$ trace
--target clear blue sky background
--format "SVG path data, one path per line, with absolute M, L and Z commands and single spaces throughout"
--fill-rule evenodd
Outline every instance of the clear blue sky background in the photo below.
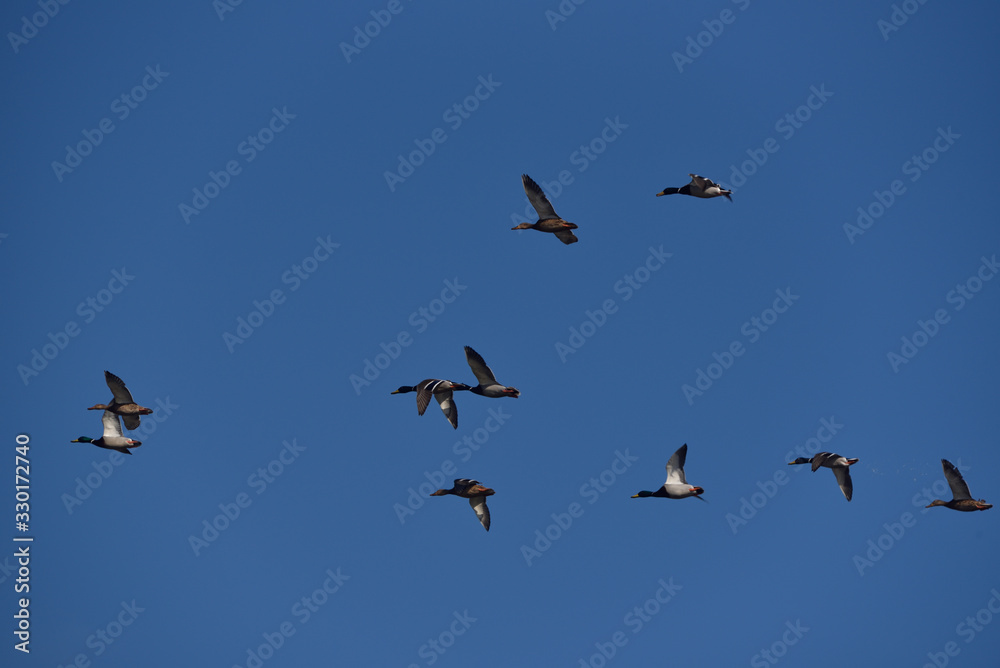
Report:
M 591 666 L 610 665 L 773 665 L 761 652 L 789 666 L 922 665 L 951 648 L 950 666 L 988 666 L 1000 655 L 999 508 L 983 514 L 924 508 L 926 488 L 945 498 L 940 458 L 961 464 L 974 495 L 1000 504 L 997 392 L 1000 281 L 988 266 L 1000 253 L 993 180 L 998 152 L 996 4 L 927 2 L 891 33 L 892 3 L 848 2 L 825 6 L 720 0 L 659 7 L 587 2 L 552 29 L 557 3 L 420 3 L 316 3 L 243 3 L 220 16 L 209 0 L 168 5 L 69 3 L 37 30 L 25 29 L 40 4 L 21 0 L 4 5 L 2 262 L 6 533 L 13 538 L 14 436 L 31 435 L 31 657 L 13 650 L 14 559 L 0 559 L 6 665 L 178 666 L 248 666 L 268 636 L 265 666 Z M 391 389 L 432 377 L 472 382 L 461 346 L 477 349 L 519 400 L 459 394 L 460 428 L 452 431 L 435 405 L 418 418 L 413 395 L 390 396 Z M 156 410 L 137 435 L 145 444 L 127 459 L 70 439 L 101 434 L 100 414 L 83 409 L 108 398 L 104 369 L 122 376 L 139 402 Z M 523 172 L 547 188 L 558 214 L 580 226 L 573 247 L 535 231 L 510 232 L 524 218 Z M 846 503 L 829 471 L 786 466 L 795 448 L 815 447 L 825 421 L 839 426 L 822 448 L 853 457 L 854 501 Z M 431 479 L 473 477 L 496 490 L 488 534 L 461 498 L 427 498 Z M 687 442 L 687 475 L 709 502 L 629 498 L 663 483 L 665 461 Z M 653 195 L 686 182 L 691 171 L 735 188 L 734 202 Z M 889 362 L 937 311 L 943 321 L 904 364 Z M 374 13 L 389 22 L 358 52 L 343 54 Z M 441 140 L 391 187 L 386 177 L 431 137 Z M 232 342 L 241 318 L 259 325 L 241 342 Z M 775 321 L 776 290 L 796 297 Z M 452 303 L 437 302 L 450 281 L 460 286 Z M 856 233 L 859 206 L 877 216 Z M 660 266 L 649 249 L 672 255 Z

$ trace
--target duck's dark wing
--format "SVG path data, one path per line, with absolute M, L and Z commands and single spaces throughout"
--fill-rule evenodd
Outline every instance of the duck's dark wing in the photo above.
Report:
M 536 211 L 540 220 L 559 218 L 554 209 L 541 188 L 528 176 L 528 175 L 522 174 L 522 184 L 529 200 Z
M 113 393 L 114 402 L 120 404 L 129 404 L 134 403 L 132 396 L 122 380 L 114 374 L 105 370 L 106 383 Z
M 131 430 L 139 429 L 138 428 L 140 425 L 140 417 L 138 414 L 130 413 L 121 414 L 122 421 L 126 429 Z
M 427 379 L 418 384 L 415 389 L 417 394 L 416 398 L 418 410 L 418 415 L 423 415 L 433 395 L 433 389 L 442 381 L 433 379 Z
M 972 499 L 971 494 L 968 486 L 958 469 L 947 460 L 942 459 L 942 465 L 946 479 L 951 489 L 954 500 Z
M 566 229 L 554 233 L 555 236 L 565 244 L 569 245 L 578 242 L 578 238 L 574 235 L 572 231 L 568 229 Z
M 482 356 L 469 346 L 465 346 L 464 349 L 468 363 L 477 380 L 481 386 L 488 386 L 497 384 L 496 378 L 491 370 L 486 364 Z

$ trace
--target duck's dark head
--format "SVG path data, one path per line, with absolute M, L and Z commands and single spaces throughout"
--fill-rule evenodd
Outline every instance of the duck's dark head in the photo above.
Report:
M 407 393 L 415 390 L 412 386 L 401 386 L 396 390 L 392 391 L 391 394 L 403 393 Z
M 453 491 L 452 490 L 440 489 L 439 489 L 429 495 L 432 496 L 441 496 L 449 494 Z
M 531 229 L 532 229 L 533 225 L 532 223 L 524 222 L 510 229 L 514 230 Z
M 799 457 L 793 461 L 788 463 L 789 465 L 804 464 L 811 463 L 812 460 L 807 458 L 801 457 Z
M 104 404 L 96 404 L 93 406 L 88 408 L 87 410 L 107 410 L 108 406 Z
M 78 438 L 71 441 L 71 443 L 92 443 L 93 439 L 90 438 L 85 436 L 82 436 Z
M 631 498 L 644 498 L 653 496 L 653 492 L 645 490 L 643 490 L 632 496 Z

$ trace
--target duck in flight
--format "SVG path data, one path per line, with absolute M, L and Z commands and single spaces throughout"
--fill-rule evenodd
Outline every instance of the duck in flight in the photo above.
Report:
M 983 500 L 974 500 L 971 496 L 968 485 L 957 468 L 947 460 L 941 459 L 942 465 L 946 479 L 952 491 L 953 499 L 947 502 L 937 499 L 933 500 L 926 508 L 937 506 L 943 506 L 959 511 L 968 512 L 986 510 L 992 508 L 992 504 L 988 504 Z
M 641 491 L 630 498 L 661 497 L 675 499 L 681 499 L 693 496 L 702 500 L 700 496 L 704 492 L 703 488 L 690 485 L 686 482 L 684 467 L 686 458 L 687 444 L 683 444 L 672 456 L 666 464 L 667 478 L 663 485 L 655 491 Z
M 710 179 L 693 174 L 688 174 L 692 179 L 690 183 L 679 188 L 669 187 L 657 194 L 657 196 L 680 194 L 703 198 L 711 198 L 723 196 L 732 201 L 731 194 L 732 190 L 724 190 Z
M 423 415 L 432 396 L 437 400 L 447 420 L 456 430 L 458 425 L 458 416 L 457 405 L 453 398 L 453 391 L 470 390 L 470 386 L 447 380 L 427 379 L 415 386 L 402 386 L 390 393 L 394 394 L 416 392 L 417 398 L 418 415 Z
M 132 454 L 129 449 L 141 446 L 142 442 L 124 437 L 118 414 L 106 410 L 102 417 L 104 431 L 103 436 L 95 440 L 84 435 L 70 442 L 75 443 L 90 443 L 101 448 L 115 450 L 124 454 Z
M 806 464 L 811 464 L 813 473 L 821 466 L 832 469 L 841 490 L 846 498 L 850 503 L 853 493 L 853 485 L 849 470 L 850 466 L 858 462 L 857 458 L 849 459 L 834 453 L 826 452 L 819 452 L 811 458 L 800 457 L 793 461 L 788 463 L 789 465 Z
M 140 415 L 152 414 L 152 409 L 140 406 L 134 402 L 131 394 L 122 380 L 117 375 L 105 370 L 106 383 L 113 393 L 111 404 L 96 404 L 87 410 L 105 410 L 121 416 L 127 429 L 134 430 L 140 426 Z
M 522 174 L 522 183 L 529 200 L 539 216 L 539 220 L 532 224 L 526 222 L 512 228 L 512 230 L 531 229 L 554 234 L 559 240 L 568 245 L 578 242 L 578 238 L 570 231 L 579 227 L 575 224 L 564 220 L 559 217 L 541 188 L 528 175 Z
M 469 388 L 472 393 L 491 398 L 497 398 L 506 396 L 517 398 L 520 393 L 516 388 L 502 385 L 498 383 L 492 371 L 487 365 L 481 355 L 469 346 L 464 347 L 467 361 L 479 384 L 478 386 Z
M 489 531 L 491 521 L 490 512 L 486 504 L 486 497 L 495 494 L 494 490 L 481 485 L 478 481 L 470 479 L 455 479 L 451 489 L 440 489 L 434 492 L 429 496 L 441 496 L 450 494 L 467 498 L 477 517 L 486 530 Z

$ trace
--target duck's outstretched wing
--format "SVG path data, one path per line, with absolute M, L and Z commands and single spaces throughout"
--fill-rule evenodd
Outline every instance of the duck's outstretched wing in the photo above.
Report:
M 486 503 L 486 496 L 475 496 L 469 498 L 469 502 L 477 517 L 486 530 L 489 531 L 491 521 L 490 512 Z
M 959 470 L 947 460 L 942 459 L 942 466 L 947 481 L 951 489 L 954 500 L 972 499 L 972 497 L 968 486 Z
M 664 484 L 686 484 L 686 477 L 683 469 L 686 461 L 687 444 L 683 444 L 672 456 L 668 461 L 666 465 L 667 477 Z
M 853 485 L 850 473 L 849 468 L 845 466 L 839 466 L 832 469 L 841 490 L 847 500 L 851 501 L 853 493 Z
M 573 233 L 570 229 L 560 231 L 553 233 L 559 240 L 568 245 L 578 242 L 579 240 Z
M 114 402 L 120 404 L 130 404 L 135 403 L 131 394 L 122 380 L 114 374 L 106 370 L 105 375 L 106 382 L 113 394 Z
M 488 386 L 498 384 L 496 379 L 492 371 L 487 365 L 481 355 L 469 346 L 464 346 L 467 361 L 480 386 Z
M 538 215 L 540 220 L 553 219 L 559 218 L 554 209 L 541 188 L 527 174 L 522 174 L 522 183 L 527 196 Z
M 104 430 L 103 434 L 103 438 L 107 439 L 111 437 L 122 437 L 123 435 L 122 427 L 118 415 L 112 412 L 105 410 L 102 416 L 102 421 Z
M 434 395 L 440 405 L 441 409 L 453 428 L 457 429 L 458 425 L 458 414 L 457 405 L 453 398 L 453 393 L 449 391 L 440 393 Z

